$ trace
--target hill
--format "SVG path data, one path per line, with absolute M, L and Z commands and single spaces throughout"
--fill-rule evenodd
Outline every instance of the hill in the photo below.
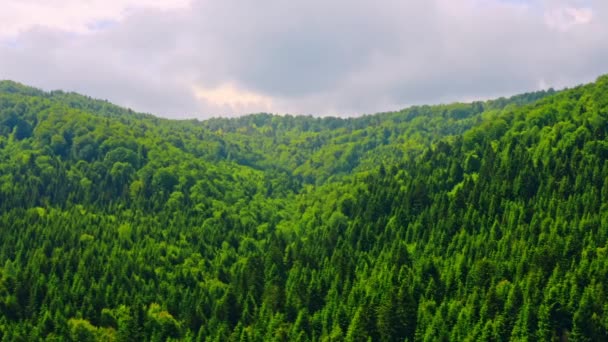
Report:
M 593 83 L 562 91 L 535 92 L 493 101 L 414 107 L 400 111 L 346 119 L 255 114 L 243 118 L 175 121 L 159 118 L 72 93 L 45 92 L 6 80 L 0 84 L 0 340 L 260 340 L 388 341 L 483 340 L 560 340 L 600 341 L 608 339 L 608 302 L 603 288 L 608 275 L 606 207 L 608 196 L 608 76 Z

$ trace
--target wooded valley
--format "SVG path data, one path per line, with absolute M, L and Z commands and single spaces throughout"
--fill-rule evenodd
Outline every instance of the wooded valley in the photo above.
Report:
M 256 114 L 232 119 L 170 120 L 139 113 L 81 95 L 59 91 L 46 92 L 9 81 L 0 81 L 0 340 L 5 341 L 205 341 L 608 341 L 608 207 L 608 75 L 593 83 L 559 91 L 543 91 L 483 102 L 411 107 L 400 111 L 348 118 Z

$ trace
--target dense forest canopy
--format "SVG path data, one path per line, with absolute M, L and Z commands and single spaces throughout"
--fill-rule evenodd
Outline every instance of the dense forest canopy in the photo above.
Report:
M 0 81 L 0 341 L 159 341 L 172 340 L 199 341 L 608 341 L 608 253 L 608 75 L 594 83 L 560 91 L 542 91 L 489 101 L 413 107 L 399 111 L 345 119 L 263 114 L 227 119 L 177 121 L 158 118 L 73 93 L 45 92 L 10 81 Z

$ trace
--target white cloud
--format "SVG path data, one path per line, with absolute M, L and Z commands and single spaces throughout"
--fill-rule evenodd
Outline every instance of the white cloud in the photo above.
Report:
M 15 36 L 36 26 L 78 33 L 84 33 L 101 28 L 106 24 L 123 19 L 127 14 L 146 8 L 154 8 L 166 10 L 185 8 L 189 6 L 190 0 L 57 0 L 0 0 L 0 37 Z
M 271 97 L 266 96 L 239 88 L 232 84 L 227 83 L 213 88 L 205 88 L 197 85 L 193 86 L 193 91 L 196 97 L 211 106 L 218 108 L 225 108 L 232 112 L 237 112 L 244 113 L 258 111 L 268 112 L 273 110 L 273 101 Z
M 330 114 L 347 115 L 397 109 L 410 104 L 433 103 L 507 95 L 536 89 L 539 85 L 557 88 L 589 81 L 608 70 L 608 6 L 606 0 L 426 0 L 414 1 L 380 0 L 373 2 L 362 0 L 268 0 L 260 2 L 238 0 L 175 2 L 162 8 L 160 0 L 143 2 L 131 0 L 112 1 L 91 0 L 100 10 L 85 12 L 74 22 L 67 20 L 70 11 L 77 13 L 78 1 L 59 2 L 73 6 L 67 14 L 40 0 L 36 18 L 49 14 L 44 27 L 18 20 L 21 29 L 10 38 L 10 43 L 0 44 L 0 78 L 9 78 L 46 89 L 68 89 L 105 99 L 140 110 L 173 117 L 203 117 L 265 111 L 326 115 Z M 4 11 L 0 16 L 24 16 Z
M 592 9 L 588 8 L 560 7 L 549 11 L 545 13 L 545 22 L 550 28 L 562 31 L 567 31 L 577 26 L 588 24 L 593 20 L 593 13 Z

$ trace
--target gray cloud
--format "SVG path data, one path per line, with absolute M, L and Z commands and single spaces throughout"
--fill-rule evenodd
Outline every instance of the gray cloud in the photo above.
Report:
M 0 44 L 0 78 L 10 78 L 47 89 L 63 88 L 106 99 L 134 109 L 171 117 L 204 117 L 262 111 L 343 115 L 398 109 L 409 104 L 446 102 L 505 95 L 536 89 L 542 85 L 561 87 L 589 81 L 608 70 L 608 8 L 604 0 L 571 1 L 436 0 L 432 1 L 292 1 L 270 0 L 263 2 L 225 0 L 196 2 L 186 9 L 161 10 L 147 9 L 134 10 L 121 20 L 90 33 L 72 33 L 37 27 L 21 33 L 12 43 Z M 211 91 L 227 85 L 236 90 L 226 94 Z M 249 94 L 248 100 L 237 103 L 226 97 L 238 98 L 240 93 Z M 580 16 L 574 9 L 585 9 Z

